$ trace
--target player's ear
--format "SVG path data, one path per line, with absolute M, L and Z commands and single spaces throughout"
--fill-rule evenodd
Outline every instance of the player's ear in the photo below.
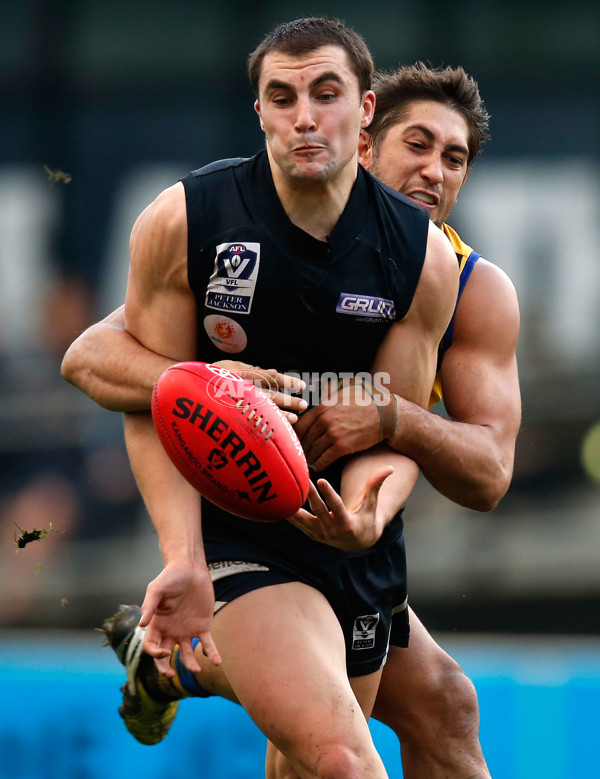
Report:
M 358 146 L 358 155 L 359 163 L 369 170 L 372 162 L 373 144 L 371 135 L 365 130 L 360 131 Z
M 371 90 L 367 90 L 362 94 L 361 111 L 361 128 L 364 128 L 370 125 L 373 118 L 375 106 L 375 93 Z
M 261 128 L 264 132 L 264 127 L 261 114 L 260 108 L 260 104 L 258 99 L 256 99 L 254 105 L 254 109 L 258 115 Z

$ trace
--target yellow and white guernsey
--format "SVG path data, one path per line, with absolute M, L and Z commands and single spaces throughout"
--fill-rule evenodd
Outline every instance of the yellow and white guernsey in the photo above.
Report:
M 453 315 L 448 327 L 440 343 L 438 354 L 438 370 L 432 390 L 429 403 L 430 408 L 442 399 L 442 390 L 440 376 L 440 369 L 444 353 L 449 347 L 452 341 L 455 316 L 457 307 L 463 291 L 473 269 L 475 263 L 480 256 L 471 247 L 464 243 L 455 231 L 445 223 L 441 228 L 449 240 L 456 254 L 459 265 L 460 274 L 458 295 Z

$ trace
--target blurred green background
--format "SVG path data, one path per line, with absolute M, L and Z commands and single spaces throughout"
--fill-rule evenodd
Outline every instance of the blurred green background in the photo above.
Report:
M 434 65 L 463 65 L 477 80 L 491 115 L 491 140 L 476 163 L 450 222 L 472 247 L 508 272 L 517 287 L 523 315 L 519 353 L 524 415 L 511 491 L 494 512 L 483 515 L 457 507 L 420 482 L 406 512 L 412 604 L 435 634 L 565 634 L 600 641 L 600 397 L 600 83 L 600 6 L 591 0 L 503 2 L 308 2 L 219 3 L 94 0 L 3 0 L 0 11 L 0 627 L 92 629 L 121 602 L 141 601 L 146 583 L 161 567 L 155 537 L 137 495 L 124 451 L 120 416 L 100 409 L 59 378 L 62 353 L 81 330 L 121 303 L 127 270 L 127 240 L 134 218 L 156 194 L 188 171 L 217 158 L 253 154 L 263 144 L 245 74 L 246 55 L 274 24 L 307 15 L 339 16 L 363 34 L 380 68 L 421 59 Z M 14 532 L 51 527 L 59 532 L 17 551 Z

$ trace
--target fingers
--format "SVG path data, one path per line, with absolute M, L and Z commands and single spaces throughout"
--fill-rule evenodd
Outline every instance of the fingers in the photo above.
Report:
M 342 498 L 326 479 L 319 479 L 317 483 L 319 492 L 310 481 L 309 488 L 309 501 L 312 511 L 319 517 L 323 517 L 326 511 L 329 516 L 333 515 L 342 519 L 349 511 L 357 510 L 358 505 L 349 509 L 345 504 Z M 361 498 L 358 503 L 368 510 L 374 511 L 377 505 L 379 492 L 384 482 L 394 471 L 393 466 L 389 465 L 381 468 L 369 477 Z
M 301 508 L 295 514 L 288 518 L 288 521 L 294 522 L 296 520 L 301 522 L 305 521 L 314 520 L 315 516 L 305 509 Z
M 211 663 L 216 666 L 220 665 L 222 661 L 221 658 L 211 634 L 208 630 L 199 634 L 203 652 Z M 190 670 L 194 670 L 191 667 Z
M 160 673 L 172 679 L 175 675 L 175 671 L 171 665 L 171 653 L 166 657 L 155 657 L 154 661 L 157 668 Z
M 384 482 L 394 471 L 394 467 L 390 465 L 382 468 L 370 476 L 365 487 L 365 495 L 364 504 L 366 508 L 374 510 L 377 504 L 379 492 Z
M 311 480 L 309 483 L 308 499 L 311 509 L 316 517 L 321 517 L 330 512 L 327 504 L 319 492 L 317 488 Z M 320 478 L 319 485 L 324 484 L 328 486 L 332 489 L 326 480 Z
M 325 434 L 326 430 L 315 438 L 316 428 L 316 424 L 313 429 L 309 431 L 309 435 L 306 435 L 300 440 L 309 466 L 314 470 L 319 470 L 317 465 L 321 459 L 322 461 L 324 454 L 332 448 L 330 439 Z
M 196 657 L 191 639 L 174 641 L 164 637 L 157 631 L 147 630 L 144 640 L 144 651 L 154 658 L 155 664 L 160 672 L 170 677 L 175 676 L 175 671 L 171 664 L 171 660 L 174 647 L 179 646 L 179 656 L 184 666 L 193 673 L 199 673 L 203 670 Z M 210 631 L 202 631 L 199 637 L 200 641 L 198 645 L 204 654 L 213 665 L 217 666 L 221 664 L 221 658 Z
M 194 673 L 198 673 L 201 672 L 201 667 L 196 659 L 192 645 L 191 640 L 187 641 L 184 641 L 179 644 L 179 656 L 182 662 L 187 669 Z
M 145 597 L 141 607 L 141 616 L 139 624 L 142 627 L 147 627 L 150 623 L 160 602 L 160 596 L 158 593 L 154 595 L 150 584 L 146 591 Z
M 313 438 L 320 434 L 322 431 L 318 429 L 315 431 L 314 426 L 316 421 L 324 409 L 320 406 L 315 406 L 309 410 L 303 415 L 295 427 L 296 433 L 301 441 L 306 441 L 306 445 L 305 449 L 312 444 Z
M 336 460 L 342 454 L 336 450 L 336 443 L 328 434 L 329 430 L 327 424 L 323 424 L 322 416 L 324 412 L 324 407 L 314 407 L 302 415 L 294 426 L 295 431 L 303 447 L 308 464 L 314 470 L 321 470 Z
M 158 631 L 148 628 L 144 637 L 143 650 L 153 658 L 158 669 L 162 673 L 171 677 L 175 674 L 170 663 L 174 642 L 162 637 Z
M 290 423 L 295 424 L 298 420 L 298 414 L 306 410 L 308 406 L 307 401 L 299 395 L 305 388 L 305 382 L 296 376 L 280 373 L 274 369 L 263 369 L 256 366 L 251 366 L 231 361 L 222 361 L 222 363 L 227 362 L 232 366 L 236 365 L 245 367 L 231 368 L 242 378 L 253 383 L 263 391 L 284 413 Z
M 322 471 L 334 462 L 341 456 L 348 453 L 340 448 L 337 444 L 333 444 L 322 450 L 321 449 L 311 450 L 310 454 L 307 457 L 307 461 L 310 467 L 315 471 Z M 323 446 L 325 442 L 325 440 L 323 436 Z
M 283 391 L 287 394 L 294 394 L 301 393 L 306 387 L 305 382 L 297 376 L 281 373 L 274 369 L 264 369 L 260 367 L 234 361 L 220 361 L 218 364 L 231 370 L 245 380 L 250 381 L 262 388 L 266 388 L 276 391 Z
M 344 507 L 344 504 L 341 497 L 326 479 L 321 478 L 317 482 L 318 488 L 322 497 L 322 501 L 329 511 L 335 512 Z
M 346 410 L 334 407 L 317 406 L 304 413 L 294 427 L 296 433 L 301 441 L 309 466 L 316 471 L 322 470 L 344 455 L 351 454 L 363 447 L 355 442 L 356 433 L 358 428 L 362 423 L 361 418 L 348 427 Z
M 297 422 L 298 414 L 303 412 L 307 409 L 308 405 L 307 401 L 298 393 L 296 387 L 304 383 L 281 374 L 276 374 L 273 378 L 273 382 L 260 385 L 262 389 L 281 410 L 285 412 L 292 412 L 295 416 Z
M 379 490 L 383 483 L 394 471 L 394 467 L 391 465 L 382 466 L 382 467 L 369 476 L 366 486 L 367 490 Z
M 292 395 L 281 391 L 271 389 L 261 388 L 266 395 L 285 413 L 290 412 L 295 415 L 297 421 L 298 416 L 296 415 L 306 410 L 308 404 L 306 400 L 296 395 Z
M 242 378 L 253 382 L 259 386 L 277 390 L 285 390 L 291 393 L 295 393 L 303 391 L 305 387 L 305 383 L 299 378 L 295 376 L 281 373 L 274 369 L 263 369 L 257 366 L 246 366 L 245 368 L 236 371 Z

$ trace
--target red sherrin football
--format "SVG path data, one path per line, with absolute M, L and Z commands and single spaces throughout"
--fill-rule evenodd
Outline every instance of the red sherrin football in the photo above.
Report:
M 171 460 L 185 478 L 206 498 L 223 509 L 244 518 L 261 521 L 277 521 L 289 517 L 301 507 L 307 498 L 309 479 L 307 464 L 301 445 L 292 427 L 275 403 L 259 387 L 224 368 L 204 362 L 182 362 L 168 368 L 155 384 L 152 401 L 152 414 L 159 437 Z

